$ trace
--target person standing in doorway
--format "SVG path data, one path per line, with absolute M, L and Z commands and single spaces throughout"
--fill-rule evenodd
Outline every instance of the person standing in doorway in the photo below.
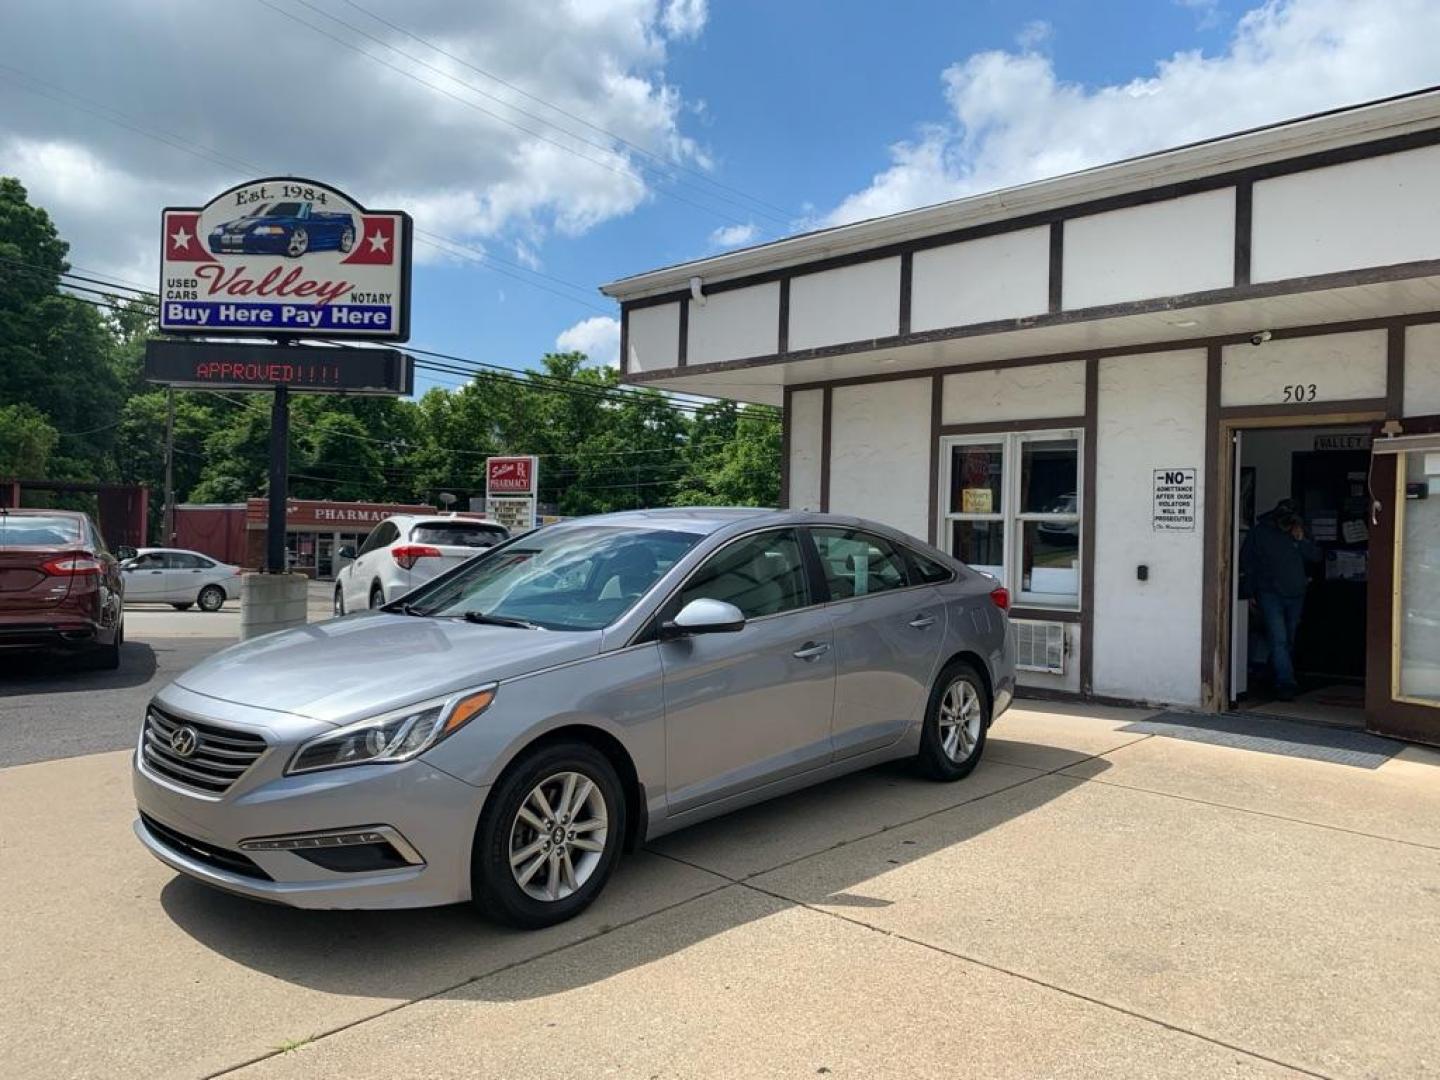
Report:
M 1261 516 L 1248 534 L 1241 551 L 1242 588 L 1261 615 L 1268 646 L 1276 696 L 1283 701 L 1293 700 L 1298 690 L 1294 666 L 1294 646 L 1303 611 L 1308 579 L 1306 564 L 1319 562 L 1322 556 L 1315 544 L 1306 538 L 1301 517 L 1293 500 L 1283 499 L 1270 512 Z

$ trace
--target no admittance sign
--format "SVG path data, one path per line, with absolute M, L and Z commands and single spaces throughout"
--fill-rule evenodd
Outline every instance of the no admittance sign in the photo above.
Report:
M 1195 531 L 1197 517 L 1196 468 L 1186 468 L 1154 469 L 1153 494 L 1153 531 Z

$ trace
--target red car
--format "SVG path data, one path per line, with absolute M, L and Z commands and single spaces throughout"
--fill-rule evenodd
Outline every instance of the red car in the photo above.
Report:
M 72 511 L 0 508 L 0 652 L 31 650 L 82 653 L 98 668 L 113 669 L 119 665 L 119 648 L 123 640 L 123 582 L 116 557 L 109 552 L 98 529 L 86 514 Z

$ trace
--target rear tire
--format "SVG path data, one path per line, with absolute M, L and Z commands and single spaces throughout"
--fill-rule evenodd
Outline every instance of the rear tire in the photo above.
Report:
M 183 603 L 172 603 L 171 607 L 178 611 L 187 611 L 193 606 L 193 602 L 185 602 Z
M 201 589 L 197 598 L 198 604 L 202 611 L 211 612 L 220 611 L 226 599 L 225 591 L 217 585 L 211 584 Z
M 120 665 L 120 647 L 123 643 L 124 636 L 123 617 L 115 629 L 114 638 L 110 644 L 97 646 L 87 657 L 87 665 L 95 670 L 117 670 Z
M 369 594 L 368 605 L 371 610 L 377 609 L 381 607 L 386 603 L 382 587 L 377 583 L 373 585 Z
M 610 759 L 588 743 L 570 741 L 533 748 L 514 762 L 492 792 L 477 828 L 472 853 L 472 896 L 477 907 L 496 920 L 523 929 L 538 929 L 570 919 L 588 907 L 604 887 L 615 867 L 625 837 L 627 808 L 620 779 Z M 552 807 L 551 834 L 545 833 L 544 806 Z
M 984 750 L 992 705 L 984 681 L 972 663 L 955 659 L 942 670 L 933 687 L 927 707 L 916 764 L 921 774 L 933 780 L 949 782 L 959 780 L 970 774 L 979 762 Z

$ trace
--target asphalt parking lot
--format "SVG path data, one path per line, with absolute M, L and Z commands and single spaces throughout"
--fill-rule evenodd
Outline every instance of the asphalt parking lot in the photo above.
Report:
M 153 687 L 222 642 L 197 623 L 162 613 L 129 624 L 136 665 L 111 674 L 7 673 L 0 683 L 0 897 L 0 1074 L 19 1077 L 447 1077 L 938 1076 L 1031 1077 L 1440 1076 L 1440 755 L 1411 747 L 1356 766 L 1285 751 L 1317 736 L 1278 725 L 1268 752 L 1165 734 L 1143 711 L 1022 704 L 997 723 L 983 765 L 960 785 L 926 784 L 898 766 L 869 771 L 661 839 L 623 865 L 602 900 L 576 921 L 535 934 L 498 929 L 464 907 L 405 913 L 297 912 L 215 893 L 170 873 L 132 839 L 127 757 L 140 707 Z

